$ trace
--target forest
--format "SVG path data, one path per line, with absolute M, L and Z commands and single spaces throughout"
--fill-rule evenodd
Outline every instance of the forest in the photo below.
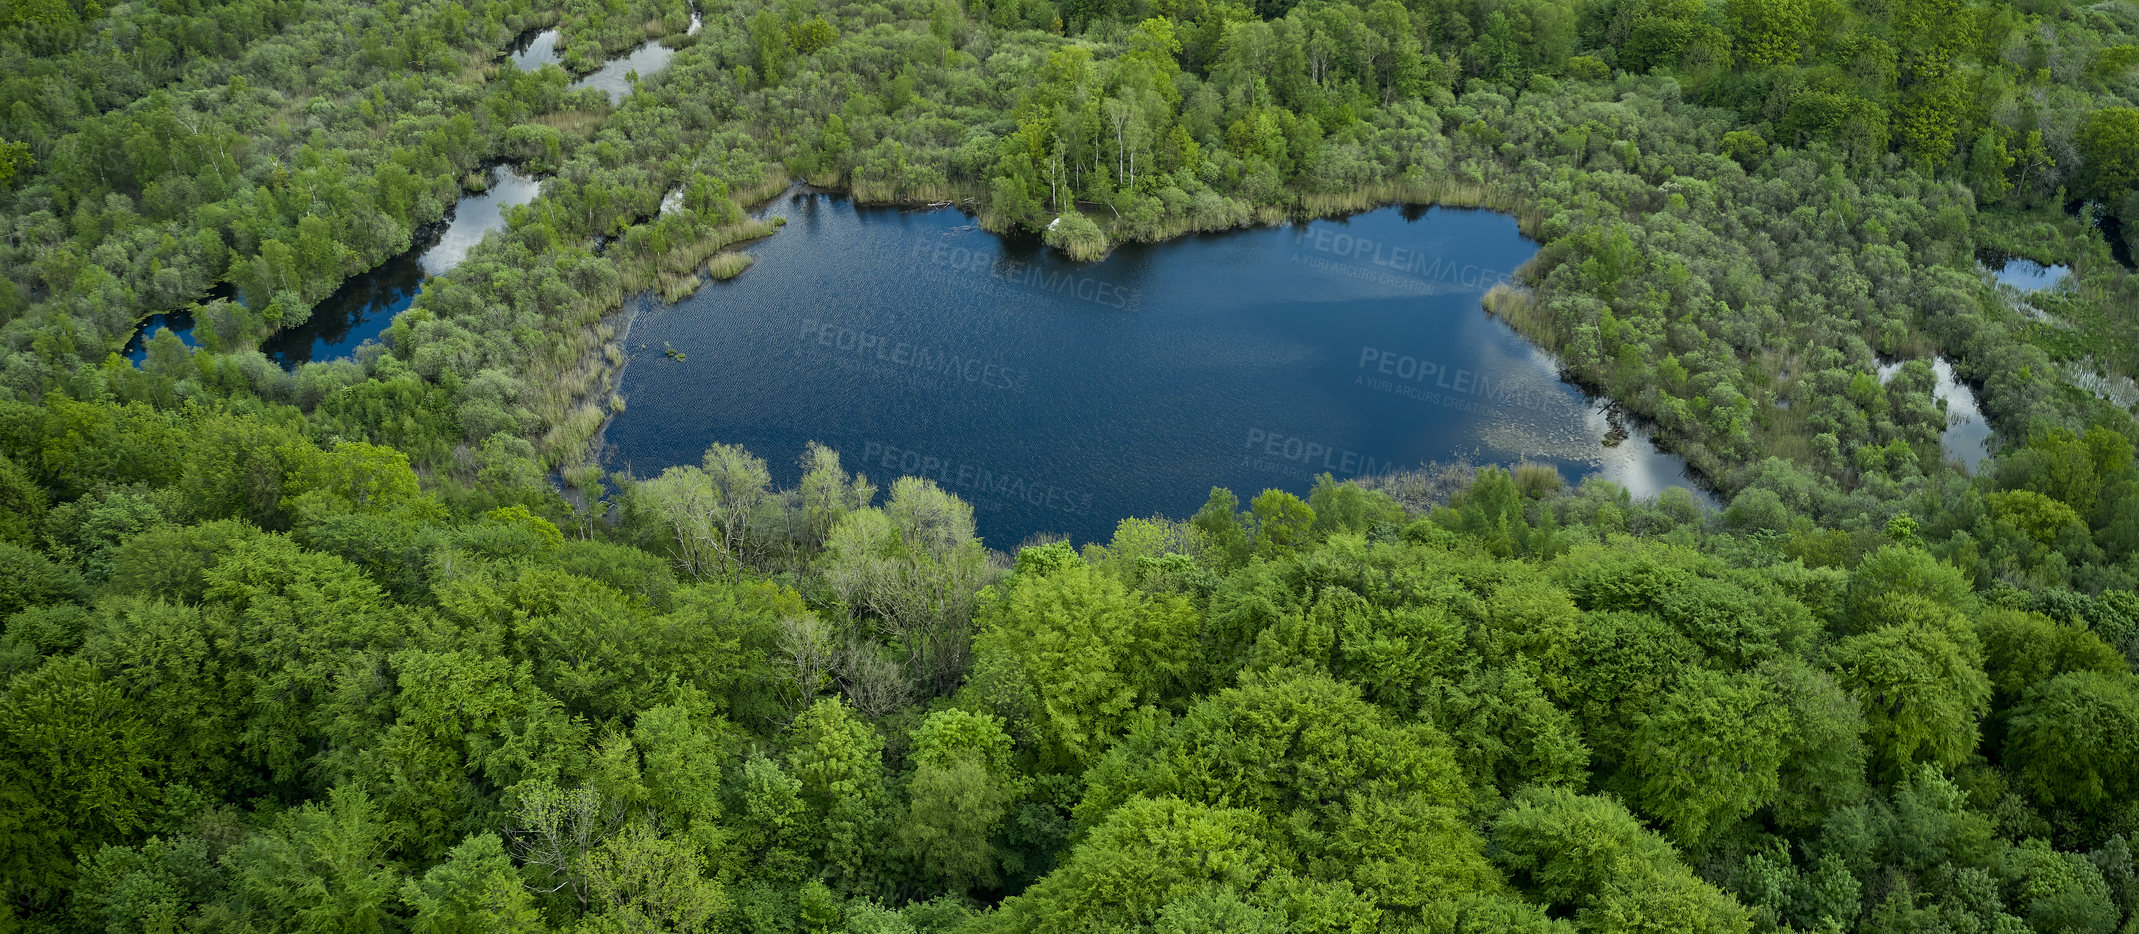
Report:
M 2132 514 L 2078 509 L 2139 488 L 2129 440 L 2050 433 L 2001 460 L 2003 473 L 1924 494 L 1882 529 L 1822 530 L 1772 498 L 1742 496 L 1721 512 L 1676 488 L 1647 503 L 1600 479 L 1569 487 L 1554 469 L 1524 463 L 1460 476 L 1437 505 L 1414 477 L 1371 488 L 1324 479 L 1305 497 L 1219 490 L 1187 520 L 1124 519 L 1108 542 L 989 550 L 975 535 L 971 508 L 925 479 L 881 488 L 815 447 L 791 490 L 746 450 L 720 446 L 604 502 L 569 501 L 529 462 L 472 481 L 421 475 L 406 454 L 362 441 L 320 439 L 294 408 L 236 387 L 215 405 L 159 406 L 147 398 L 0 403 L 0 917 L 12 931 L 2129 931 L 2139 922 L 2139 595 L 2012 584 L 2012 567 L 2057 564 L 2085 577 L 2106 552 L 2128 569 Z
M 2139 6 L 2128 0 L 1256 0 L 118 0 L 0 0 L 0 932 L 1318 932 L 2139 932 L 2139 275 Z M 1484 304 L 1695 467 L 1719 505 L 1673 489 L 1652 500 L 1526 463 L 1320 482 L 1309 492 L 1218 490 L 1190 517 L 1124 517 L 1108 541 L 982 542 L 969 505 L 925 479 L 865 476 L 813 446 L 791 488 L 754 452 L 723 444 L 650 478 L 605 469 L 599 432 L 618 410 L 634 297 L 683 295 L 748 263 L 728 247 L 779 232 L 751 211 L 798 181 L 881 204 L 948 203 L 1083 260 L 1131 243 L 1413 202 L 1507 211 L 1542 250 Z M 281 367 L 258 351 L 354 277 L 405 251 L 495 164 L 542 176 L 542 191 L 353 358 Z M 1990 462 L 1948 462 L 1931 361 L 1949 360 L 1995 428 Z M 605 57 L 654 39 L 676 54 L 619 101 L 571 82 Z M 1987 269 L 2010 256 L 2069 268 L 2062 285 L 2022 296 Z M 120 352 L 148 317 L 186 311 L 196 347 L 163 330 L 136 365 Z M 564 64 L 521 72 L 506 50 L 554 27 Z

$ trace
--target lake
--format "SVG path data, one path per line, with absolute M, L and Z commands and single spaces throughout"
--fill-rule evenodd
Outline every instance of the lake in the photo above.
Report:
M 1481 309 L 1481 296 L 1536 252 L 1508 216 L 1477 210 L 1386 208 L 1353 217 L 1124 246 L 1099 264 L 1072 264 L 1030 238 L 994 236 L 955 210 L 859 209 L 837 196 L 795 192 L 766 209 L 789 220 L 782 232 L 747 248 L 758 262 L 737 280 L 711 283 L 673 307 L 646 298 L 627 341 L 633 357 L 622 384 L 629 406 L 606 430 L 608 466 L 646 477 L 674 464 L 696 463 L 711 442 L 739 443 L 770 462 L 776 483 L 794 485 L 806 441 L 838 448 L 847 466 L 883 484 L 900 475 L 926 475 L 973 504 L 981 533 L 993 547 L 1010 548 L 1037 532 L 1104 541 L 1124 516 L 1189 516 L 1219 484 L 1247 499 L 1270 486 L 1305 494 L 1323 471 L 1342 479 L 1449 461 L 1554 463 L 1572 480 L 1598 473 L 1645 497 L 1690 481 L 1683 461 L 1657 451 L 1637 427 L 1619 443 L 1606 406 L 1559 379 L 1552 359 Z

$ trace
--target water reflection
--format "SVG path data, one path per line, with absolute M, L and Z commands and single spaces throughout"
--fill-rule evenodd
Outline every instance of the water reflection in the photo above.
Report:
M 509 57 L 521 71 L 535 71 L 546 65 L 562 65 L 562 58 L 555 48 L 560 34 L 556 28 L 538 31 L 512 47 Z
M 630 76 L 635 73 L 642 79 L 666 67 L 676 51 L 657 40 L 648 40 L 621 56 L 607 61 L 598 69 L 572 81 L 571 89 L 595 88 L 607 93 L 613 106 L 632 91 Z M 523 71 L 535 70 L 545 65 L 563 66 L 563 57 L 556 49 L 560 33 L 553 28 L 536 33 L 513 48 L 509 57 Z M 690 19 L 685 35 L 695 35 L 702 26 L 702 16 L 693 2 L 689 7 Z
M 1985 251 L 1979 257 L 1981 264 L 1994 275 L 1996 281 L 2025 293 L 2039 291 L 2056 285 L 2067 277 L 2070 268 L 2062 264 L 2045 265 L 2029 259 L 2014 257 L 1993 251 Z
M 632 74 L 644 78 L 667 66 L 676 51 L 656 41 L 647 41 L 623 56 L 608 61 L 599 69 L 572 82 L 572 89 L 592 87 L 607 92 L 612 105 L 619 104 L 632 90 Z
M 288 368 L 309 361 L 350 356 L 358 346 L 383 334 L 394 316 L 412 304 L 424 278 L 454 268 L 487 231 L 503 227 L 505 209 L 530 202 L 539 194 L 540 182 L 508 166 L 496 168 L 490 188 L 458 200 L 444 228 L 419 232 L 411 249 L 348 281 L 315 308 L 305 324 L 276 333 L 263 343 L 261 351 Z M 675 51 L 657 41 L 649 41 L 572 83 L 572 88 L 593 87 L 606 91 L 614 105 L 631 91 L 630 74 L 645 77 L 667 66 Z M 523 72 L 564 63 L 557 49 L 560 31 L 552 27 L 526 34 L 509 49 L 510 60 Z M 191 347 L 194 322 L 190 311 L 153 314 L 129 339 L 122 353 L 137 364 L 146 358 L 146 343 L 157 331 L 170 329 Z M 692 2 L 687 36 L 702 28 L 702 14 Z M 680 202 L 680 191 L 663 200 L 663 214 L 672 209 L 671 200 Z M 228 298 L 227 285 L 217 290 Z
M 360 345 L 383 335 L 396 315 L 413 304 L 425 277 L 442 274 L 459 264 L 488 231 L 503 228 L 505 209 L 530 202 L 539 192 L 540 182 L 507 165 L 496 168 L 489 189 L 459 199 L 444 226 L 434 225 L 421 232 L 411 249 L 390 259 L 368 272 L 346 280 L 339 289 L 316 307 L 304 325 L 279 331 L 262 344 L 261 351 L 288 369 L 305 362 L 350 357 Z
M 350 356 L 365 341 L 378 339 L 391 324 L 392 318 L 412 304 L 426 275 L 420 260 L 423 244 L 416 249 L 395 256 L 368 272 L 351 278 L 315 308 L 305 324 L 278 331 L 261 344 L 261 351 L 287 370 L 304 363 Z
M 1960 461 L 1966 470 L 1974 472 L 1989 455 L 1988 446 L 1991 429 L 1979 406 L 1971 388 L 1958 380 L 1951 363 L 1942 356 L 1930 361 L 1937 381 L 1933 390 L 1935 398 L 1945 403 L 1948 424 L 1941 436 L 1941 447 L 1944 458 Z M 1880 363 L 1877 367 L 1878 380 L 1884 385 L 1907 361 Z
M 434 245 L 423 253 L 420 261 L 424 271 L 431 276 L 441 274 L 459 264 L 488 231 L 504 228 L 504 213 L 508 208 L 530 203 L 539 193 L 541 182 L 508 165 L 496 168 L 491 185 L 486 191 L 461 198 L 453 210 L 450 223 Z

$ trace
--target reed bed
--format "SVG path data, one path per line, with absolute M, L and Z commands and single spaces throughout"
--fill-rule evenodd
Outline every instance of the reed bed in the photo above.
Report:
M 1500 283 L 1493 286 L 1484 296 L 1483 304 L 1487 311 L 1505 321 L 1519 333 L 1550 352 L 1559 353 L 1562 349 L 1550 309 L 1539 301 L 1535 293 L 1526 288 Z
M 1357 212 L 1391 203 L 1489 209 L 1513 215 L 1524 235 L 1535 237 L 1544 219 L 1542 214 L 1511 193 L 1475 180 L 1448 178 L 1419 181 L 1402 180 L 1369 184 L 1346 192 L 1302 194 L 1299 199 L 1300 212 L 1306 216 L 1318 217 Z
M 583 139 L 588 138 L 606 122 L 608 108 L 594 111 L 584 110 L 567 110 L 530 117 L 530 122 L 548 126 L 562 133 L 567 133 Z
M 872 204 L 926 204 L 954 202 L 963 195 L 971 196 L 969 187 L 956 186 L 947 182 L 915 182 L 908 180 L 875 181 L 864 179 L 852 179 L 849 190 L 858 202 Z
M 1095 262 L 1101 260 L 1110 252 L 1111 246 L 1106 240 L 1097 241 L 1078 240 L 1068 241 L 1053 245 L 1071 259 L 1078 262 Z
M 727 247 L 770 235 L 785 223 L 782 217 L 769 221 L 752 218 L 738 223 L 702 228 L 693 237 L 673 239 L 664 252 L 649 256 L 627 256 L 619 254 L 615 260 L 624 294 L 657 289 L 667 301 L 671 291 L 683 289 L 682 277 L 695 278 L 703 264 Z M 694 285 L 678 294 L 686 296 L 696 289 Z
M 1430 181 L 1402 180 L 1370 184 L 1345 192 L 1299 194 L 1286 204 L 1253 206 L 1239 199 L 1218 196 L 1207 202 L 1199 200 L 1189 213 L 1168 215 L 1142 229 L 1132 229 L 1108 213 L 1086 212 L 1105 232 L 1107 243 L 1097 250 L 1081 242 L 1063 251 L 1073 259 L 1087 261 L 1103 258 L 1117 244 L 1134 241 L 1160 242 L 1193 233 L 1212 232 L 1257 225 L 1280 225 L 1294 220 L 1352 214 L 1392 204 L 1415 204 L 1488 209 L 1513 215 L 1522 233 L 1536 238 L 1545 217 L 1508 192 L 1479 182 L 1459 179 L 1442 179 Z M 982 209 L 981 222 L 985 229 L 1000 231 L 1008 225 Z M 1526 277 L 1528 266 L 1517 272 L 1518 279 Z
M 604 317 L 620 309 L 626 295 L 653 289 L 672 304 L 701 288 L 700 264 L 712 265 L 719 255 L 737 255 L 748 265 L 748 256 L 721 253 L 727 247 L 771 235 L 784 225 L 785 218 L 746 218 L 738 222 L 700 228 L 694 236 L 672 239 L 668 248 L 658 255 L 633 258 L 615 252 L 616 287 L 591 298 L 580 317 L 589 319 L 585 328 L 561 338 L 567 346 L 552 347 L 529 367 L 535 389 L 526 401 L 541 422 L 552 427 L 539 438 L 540 453 L 554 466 L 585 458 L 609 416 L 624 411 L 624 399 L 615 393 L 616 381 L 628 357 L 618 342 L 618 330 Z M 740 216 L 742 208 L 764 202 L 786 190 L 793 180 L 783 167 L 775 165 L 758 184 L 731 191 L 735 207 L 726 216 Z
M 1447 505 L 1454 496 L 1469 487 L 1475 477 L 1475 468 L 1468 459 L 1460 457 L 1451 462 L 1429 462 L 1412 469 L 1354 478 L 1353 482 L 1366 490 L 1379 490 L 1388 494 L 1411 515 L 1422 515 L 1436 508 Z
M 733 189 L 730 196 L 737 204 L 746 208 L 762 203 L 783 192 L 792 185 L 794 179 L 782 165 L 773 165 L 767 169 L 765 178 L 757 184 L 749 187 Z
M 723 281 L 731 279 L 745 271 L 755 262 L 751 255 L 732 252 L 722 252 L 713 256 L 707 263 L 707 272 L 714 280 Z
M 659 293 L 665 303 L 673 304 L 691 296 L 700 288 L 704 281 L 693 272 L 677 275 L 664 274 L 661 278 Z
M 1512 478 L 1518 490 L 1528 497 L 1537 498 L 1558 493 L 1566 486 L 1565 479 L 1556 466 L 1549 464 L 1522 459 L 1511 470 Z

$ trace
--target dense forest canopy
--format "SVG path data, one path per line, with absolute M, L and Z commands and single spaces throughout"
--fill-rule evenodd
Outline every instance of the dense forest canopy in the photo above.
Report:
M 664 0 L 0 0 L 0 931 L 1445 932 L 1790 931 L 2127 934 L 2139 930 L 2139 426 L 2139 4 L 1992 0 L 1258 0 L 741 0 L 689 6 Z M 724 248 L 777 231 L 748 212 L 798 179 L 883 203 L 951 202 L 1084 259 L 1122 243 L 1411 202 L 1510 211 L 1542 250 L 1486 307 L 1557 356 L 1572 378 L 1643 418 L 1719 492 L 1719 510 L 1675 490 L 1648 502 L 1529 463 L 1212 496 L 1192 517 L 1124 518 L 1107 542 L 981 542 L 969 506 L 925 479 L 863 476 L 815 446 L 786 490 L 753 452 L 721 444 L 654 477 L 607 476 L 594 447 L 621 391 L 631 296 L 685 294 L 748 263 Z M 344 280 L 398 255 L 498 162 L 545 177 L 542 190 L 354 358 L 277 367 L 258 346 L 307 320 Z M 1932 359 L 1944 357 L 1977 392 L 1996 431 L 1991 462 L 1947 464 Z M 649 39 L 677 52 L 618 102 L 571 79 Z M 1982 267 L 2003 255 L 2069 266 L 2064 284 L 2021 296 Z M 117 353 L 146 316 L 190 310 L 197 348 L 163 331 L 136 366 Z M 564 64 L 521 72 L 505 50 L 554 27 Z

